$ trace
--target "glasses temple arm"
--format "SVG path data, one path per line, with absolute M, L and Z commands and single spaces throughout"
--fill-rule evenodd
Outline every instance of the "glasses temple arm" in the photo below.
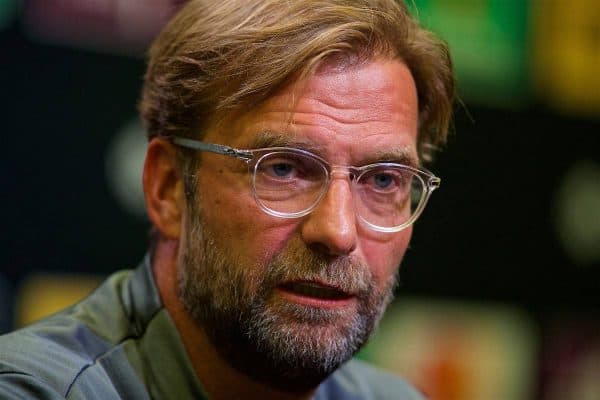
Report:
M 200 151 L 204 151 L 229 156 L 245 159 L 250 159 L 254 156 L 249 152 L 235 149 L 231 147 L 223 145 L 208 143 L 190 139 L 174 136 L 170 140 L 175 144 L 187 148 Z

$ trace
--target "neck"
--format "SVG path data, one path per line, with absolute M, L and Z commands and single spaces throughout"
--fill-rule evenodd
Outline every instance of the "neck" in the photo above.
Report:
M 161 298 L 177 329 L 198 378 L 210 398 L 215 400 L 236 398 L 255 399 L 264 399 L 303 400 L 312 398 L 316 388 L 303 393 L 289 393 L 280 391 L 253 380 L 230 366 L 227 361 L 222 358 L 208 338 L 204 329 L 192 319 L 177 296 L 177 259 L 179 242 L 170 240 L 161 240 L 157 246 L 153 258 L 153 269 L 155 278 Z

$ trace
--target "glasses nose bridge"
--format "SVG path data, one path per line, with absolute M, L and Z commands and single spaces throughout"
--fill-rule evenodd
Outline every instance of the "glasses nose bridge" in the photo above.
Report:
M 344 165 L 339 165 L 327 164 L 327 176 L 322 188 L 321 195 L 317 201 L 315 206 L 326 196 L 330 189 L 332 183 L 336 180 L 348 180 L 349 187 L 354 197 L 354 185 L 359 172 L 356 167 Z
M 354 182 L 357 175 L 356 167 L 340 165 L 325 164 L 327 174 L 323 183 L 320 195 L 311 208 L 310 213 L 320 206 L 323 201 L 329 196 L 332 189 L 332 184 L 336 181 L 341 181 L 336 186 L 340 184 L 340 183 L 348 189 L 341 189 L 343 191 L 348 190 L 347 196 L 350 196 L 350 202 L 353 203 L 355 194 Z M 335 188 L 336 196 L 340 195 L 340 189 L 341 188 Z M 342 184 L 346 181 L 346 185 Z M 354 208 L 354 214 L 356 211 Z
M 329 182 L 335 179 L 339 179 L 348 178 L 350 182 L 354 181 L 357 175 L 357 171 L 355 167 L 351 166 L 337 165 L 329 165 Z

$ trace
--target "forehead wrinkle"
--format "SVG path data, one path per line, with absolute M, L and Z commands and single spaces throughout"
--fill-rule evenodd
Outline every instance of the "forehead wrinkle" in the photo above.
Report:
M 382 99 L 382 92 L 376 93 L 371 93 L 363 91 L 356 91 L 356 93 L 352 92 L 335 95 L 329 92 L 325 96 L 313 97 L 306 97 L 304 105 L 310 110 L 316 107 L 325 107 L 329 110 L 336 111 L 349 111 L 347 110 L 363 111 L 367 110 L 372 113 L 381 114 L 380 110 L 393 108 L 402 103 L 402 98 L 399 93 L 390 91 L 388 93 L 393 93 L 394 101 L 388 101 L 391 99 Z
M 270 114 L 283 114 L 288 116 L 284 119 L 294 126 L 296 124 L 307 125 L 325 126 L 327 122 L 332 122 L 343 125 L 370 123 L 385 123 L 393 121 L 397 113 L 384 112 L 381 107 L 373 107 L 369 113 L 364 113 L 365 108 L 359 106 L 355 107 L 342 108 L 334 107 L 322 102 L 318 102 L 321 106 L 313 106 L 308 108 L 298 105 L 295 110 L 282 109 L 280 110 L 270 110 L 264 113 L 265 115 Z
M 286 119 L 296 123 L 299 117 L 308 117 L 301 122 L 310 123 L 311 118 L 323 121 L 328 120 L 343 124 L 377 122 L 389 122 L 400 117 L 404 118 L 410 108 L 408 104 L 400 98 L 395 101 L 382 101 L 381 96 L 369 96 L 364 99 L 364 93 L 360 96 L 350 96 L 353 101 L 339 101 L 342 96 L 312 97 L 310 93 L 304 95 L 298 102 L 294 103 L 284 95 L 278 97 L 285 104 L 279 104 L 274 108 L 262 111 L 266 114 L 276 114 L 280 113 L 290 116 Z M 271 105 L 276 102 L 272 100 Z
M 407 85 L 397 86 L 397 79 L 393 79 L 384 71 L 376 70 L 369 74 L 368 81 L 361 80 L 363 70 L 373 70 L 368 66 L 349 69 L 347 74 L 317 74 L 304 90 L 298 105 L 305 103 L 309 110 L 313 107 L 313 103 L 317 103 L 316 107 L 324 106 L 329 110 L 345 111 L 350 110 L 367 110 L 375 117 L 389 116 L 385 110 L 395 109 L 405 113 L 416 103 L 416 89 L 411 73 L 403 63 L 404 68 L 399 75 L 407 75 L 410 81 Z M 390 94 L 392 96 L 382 96 L 382 93 Z M 400 78 L 396 74 L 393 78 Z M 387 63 L 394 62 L 388 59 Z M 324 86 L 326 90 L 322 90 Z
M 408 113 L 409 106 L 400 98 L 390 101 L 383 101 L 382 96 L 366 95 L 364 92 L 357 96 L 351 94 L 348 96 L 343 95 L 337 96 L 330 95 L 314 97 L 310 96 L 305 97 L 296 104 L 296 108 L 292 111 L 294 115 L 309 115 L 321 116 L 334 121 L 345 124 L 350 123 L 375 122 L 388 122 L 393 120 L 394 116 L 403 115 Z
M 392 119 L 389 113 L 380 112 L 374 113 L 370 113 L 367 115 L 359 109 L 354 109 L 354 112 L 349 113 L 350 108 L 343 110 L 343 113 L 336 113 L 329 111 L 299 111 L 295 111 L 292 116 L 292 123 L 301 123 L 307 125 L 320 125 L 327 121 L 331 121 L 338 124 L 345 125 L 370 123 L 372 122 L 379 123 L 392 121 Z M 306 119 L 301 117 L 309 117 Z

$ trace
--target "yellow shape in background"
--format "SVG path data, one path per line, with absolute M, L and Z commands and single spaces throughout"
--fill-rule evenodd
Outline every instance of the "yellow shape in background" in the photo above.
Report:
M 55 313 L 76 303 L 92 292 L 100 283 L 103 280 L 97 276 L 73 275 L 35 274 L 26 279 L 18 291 L 16 302 L 16 311 L 15 315 L 17 328 L 28 324 Z
M 532 9 L 534 56 L 532 74 L 537 91 L 554 106 L 569 113 L 600 115 L 600 2 L 596 0 L 550 0 L 533 2 Z

